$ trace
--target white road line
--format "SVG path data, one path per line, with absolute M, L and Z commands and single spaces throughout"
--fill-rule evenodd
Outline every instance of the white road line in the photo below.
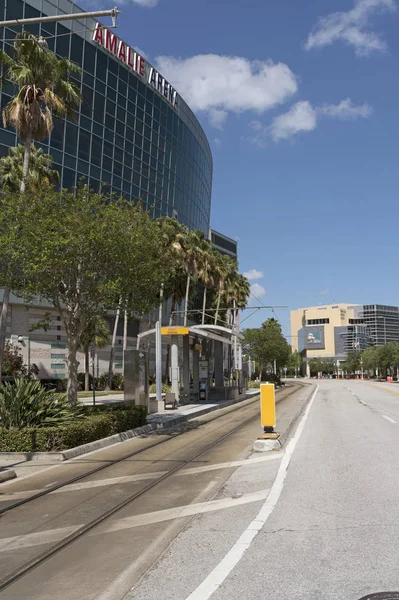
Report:
M 244 554 L 248 549 L 258 533 L 263 527 L 276 506 L 283 489 L 288 467 L 294 451 L 303 430 L 311 408 L 316 397 L 319 386 L 317 385 L 312 397 L 296 431 L 294 437 L 290 440 L 279 468 L 277 476 L 263 506 L 255 518 L 226 555 L 198 587 L 188 596 L 187 600 L 208 600 L 224 581 L 239 562 Z
M 386 415 L 381 415 L 383 418 L 392 423 L 396 424 L 397 422 L 397 421 Z
M 132 528 L 139 526 L 152 524 L 173 519 L 186 517 L 238 506 L 262 500 L 266 498 L 269 490 L 263 490 L 253 493 L 247 494 L 237 498 L 225 498 L 178 507 L 156 511 L 152 513 L 143 514 L 132 517 L 128 517 L 109 524 L 101 533 L 94 532 L 92 535 L 99 535 Z
M 89 536 L 101 535 L 108 533 L 166 521 L 229 508 L 259 501 L 267 497 L 269 490 L 262 490 L 257 492 L 244 495 L 237 498 L 226 498 L 186 505 L 125 518 L 114 521 L 99 530 L 94 530 Z M 0 552 L 5 552 L 17 549 L 45 544 L 58 541 L 80 528 L 82 524 L 23 535 L 0 539 Z
M 102 487 L 113 485 L 131 483 L 142 481 L 155 479 L 167 473 L 165 470 L 161 472 L 156 472 L 117 477 L 105 479 L 88 481 L 89 482 L 79 482 L 71 484 L 50 493 L 62 493 Z M 252 458 L 244 460 L 234 461 L 184 469 L 173 475 L 178 477 L 227 468 L 233 468 L 243 466 L 250 466 L 254 464 L 279 459 L 282 457 L 282 453 L 278 452 L 268 456 L 264 456 L 257 458 Z M 0 502 L 22 499 L 41 492 L 40 489 L 15 492 L 8 494 L 0 494 Z

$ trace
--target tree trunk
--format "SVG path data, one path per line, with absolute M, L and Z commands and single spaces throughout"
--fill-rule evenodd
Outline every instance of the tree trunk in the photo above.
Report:
M 24 193 L 26 188 L 26 180 L 29 170 L 29 161 L 31 152 L 31 148 L 32 138 L 30 134 L 26 137 L 25 141 L 23 170 L 22 181 L 21 180 L 20 191 L 22 193 Z
M 6 331 L 8 311 L 9 303 L 10 291 L 8 287 L 4 288 L 2 308 L 0 318 L 0 381 L 1 383 L 2 369 L 2 365 L 3 361 L 4 351 L 6 336 Z
M 174 314 L 176 306 L 176 302 L 175 298 L 172 297 L 171 312 L 170 310 L 169 321 L 169 325 L 170 327 L 174 324 L 173 323 Z
M 221 294 L 222 290 L 220 285 L 219 287 L 218 296 L 217 305 L 215 313 L 214 324 L 217 325 L 218 315 L 220 307 L 221 298 Z
M 190 274 L 187 274 L 186 292 L 185 297 L 185 302 L 184 321 L 184 327 L 188 326 L 187 325 L 188 309 L 189 292 L 190 286 Z
M 89 391 L 90 389 L 90 368 L 89 351 L 89 347 L 84 348 L 85 360 L 85 391 Z
M 112 388 L 113 366 L 115 350 L 117 331 L 119 321 L 120 311 L 120 306 L 118 306 L 116 313 L 114 326 L 110 354 L 108 374 L 107 390 L 111 390 Z
M 68 378 L 67 393 L 69 404 L 74 407 L 77 403 L 78 381 L 78 371 L 79 363 L 77 360 L 77 346 L 76 339 L 68 340 L 68 357 L 67 361 L 68 373 Z
M 207 289 L 208 288 L 204 287 L 203 301 L 202 316 L 202 325 L 206 324 L 205 323 L 205 315 L 206 303 L 207 293 Z

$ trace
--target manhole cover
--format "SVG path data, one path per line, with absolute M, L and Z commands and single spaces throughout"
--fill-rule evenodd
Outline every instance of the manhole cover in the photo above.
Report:
M 382 592 L 370 594 L 365 596 L 358 600 L 399 600 L 399 592 L 397 591 L 395 592 Z

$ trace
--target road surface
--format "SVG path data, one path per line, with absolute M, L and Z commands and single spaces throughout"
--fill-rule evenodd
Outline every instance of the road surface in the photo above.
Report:
M 231 509 L 218 514 L 218 518 L 202 515 L 172 543 L 167 553 L 130 593 L 129 600 L 155 600 L 163 580 L 163 600 L 235 600 L 357 600 L 371 593 L 399 590 L 399 387 L 355 381 L 319 381 L 319 388 L 297 441 L 284 480 L 279 469 L 281 489 L 273 485 L 271 489 L 278 504 L 269 511 L 269 516 L 258 534 L 253 536 L 248 529 L 265 502 L 245 506 L 246 518 Z M 255 480 L 263 477 L 265 486 L 270 486 L 270 472 L 258 472 L 251 484 L 248 480 L 248 471 L 240 468 L 229 482 L 238 492 L 249 491 Z M 245 533 L 242 539 L 249 544 L 244 555 L 237 541 Z M 235 524 L 239 520 L 242 529 L 237 532 Z M 170 574 L 175 565 L 175 575 Z

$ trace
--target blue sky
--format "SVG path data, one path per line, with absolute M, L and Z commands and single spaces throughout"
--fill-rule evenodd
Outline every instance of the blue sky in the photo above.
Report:
M 399 0 L 153 0 L 124 0 L 118 34 L 136 48 L 143 50 L 196 112 L 210 140 L 214 158 L 212 227 L 239 239 L 240 271 L 252 274 L 255 295 L 266 305 L 288 305 L 288 310 L 275 312 L 289 335 L 289 309 L 334 302 L 399 304 L 397 237 L 399 223 L 398 198 L 399 102 L 398 53 Z M 255 327 L 272 314 L 263 309 L 245 323 Z M 101 7 L 112 7 L 115 3 L 103 1 Z M 85 8 L 90 2 L 79 2 Z

